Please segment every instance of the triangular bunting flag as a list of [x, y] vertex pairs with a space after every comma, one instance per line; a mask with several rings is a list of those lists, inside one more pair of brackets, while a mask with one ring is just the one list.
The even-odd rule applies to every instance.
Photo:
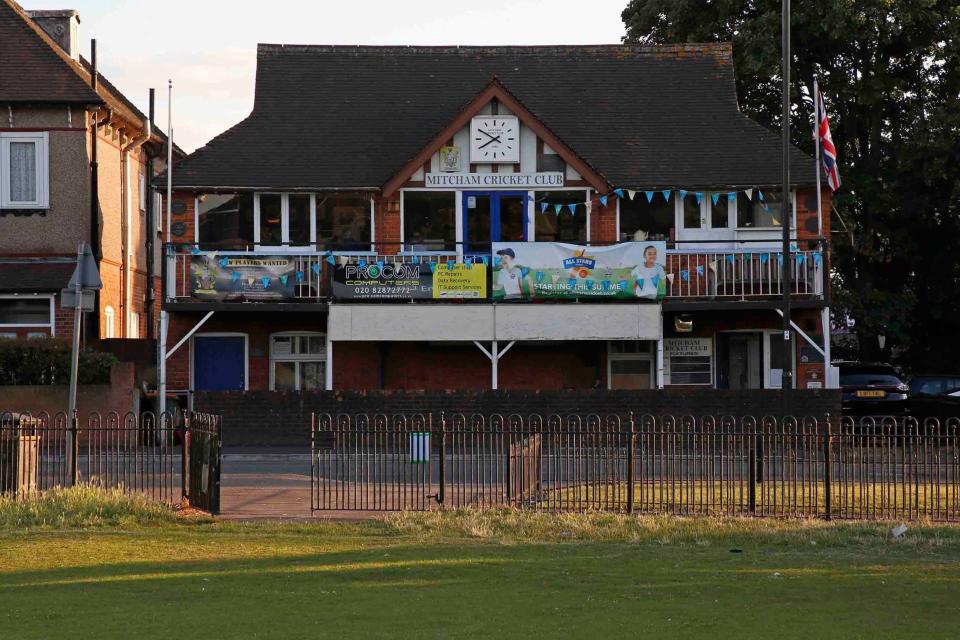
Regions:
[[757, 192], [758, 198], [760, 201], [764, 201], [764, 196], [762, 191], [758, 190]]
[[805, 261], [806, 257], [805, 254], [801, 253], [797, 253], [796, 256], [796, 261], [798, 265], [803, 265]]
[[485, 266], [488, 266], [489, 262], [489, 256], [484, 255], [483, 257], [482, 255], [482, 261]]
[[645, 193], [648, 203], [652, 203], [652, 200], [654, 196], [654, 191], [646, 191]]
[[200, 254], [200, 250], [198, 247], [194, 246], [191, 250], [192, 255], [196, 255]]
[[330, 265], [335, 266], [336, 264], [336, 259], [333, 255], [329, 255], [326, 259], [327, 261]]
[[679, 190], [679, 195], [682, 201], [686, 196], [688, 192], [689, 191], [684, 190]]
[[697, 265], [696, 270], [697, 274], [701, 276], [704, 275], [704, 266], [702, 265]]
[[297, 282], [302, 282], [304, 277], [304, 275], [303, 271], [296, 271], [295, 275]]
[[318, 263], [314, 263], [311, 265], [311, 269], [314, 273], [319, 275], [321, 269], [321, 265]]
[[606, 195], [601, 195], [603, 196], [599, 196], [599, 201], [604, 208], [607, 204], [608, 196]]
[[378, 260], [376, 263], [377, 267], [381, 270], [384, 268], [385, 262], [382, 260]]
[[696, 201], [699, 205], [700, 204], [703, 198], [703, 193], [701, 192], [695, 192]]
[[664, 190], [661, 192], [666, 202], [670, 200], [671, 193], [671, 190]]
[[260, 278], [260, 280], [264, 288], [269, 288], [270, 282], [270, 278], [266, 276]]
[[286, 286], [288, 281], [288, 275], [283, 275], [279, 276], [280, 283], [284, 286]]
[[819, 267], [821, 265], [822, 259], [822, 254], [818, 251], [813, 254], [813, 258], [815, 266]]
[[575, 215], [576, 207], [577, 206], [575, 203], [571, 203], [567, 205], [567, 207], [572, 215]]
[[624, 193], [622, 188], [618, 188], [614, 190], [614, 192], [618, 198], [623, 198]]
[[229, 263], [229, 259], [226, 257], [222, 257], [219, 261], [219, 263], [220, 267], [225, 268], [227, 267]]
[[680, 272], [681, 280], [685, 282], [689, 282], [689, 271], [687, 270], [681, 270]]
[[545, 202], [541, 202], [540, 207], [540, 209], [541, 213], [545, 213], [549, 205]]
[[736, 192], [729, 192], [727, 195], [727, 201], [731, 203], [735, 202], [736, 198]]
[[714, 206], [718, 204], [720, 194], [716, 193], [712, 193], [711, 198]]
[[231, 280], [234, 281], [240, 280], [239, 279], [241, 275], [240, 272], [234, 271], [231, 274]]
[[584, 202], [586, 214], [588, 215], [591, 213], [592, 209], [592, 203], [593, 202], [589, 201]]
[[628, 195], [631, 200], [633, 200], [635, 196], [636, 192], [635, 190], [629, 190], [628, 188], [627, 193]]
[[560, 204], [555, 204], [554, 206], [555, 212], [558, 216], [562, 208], [562, 205]]
[[746, 189], [745, 192], [746, 196], [748, 200], [752, 200], [753, 189]]

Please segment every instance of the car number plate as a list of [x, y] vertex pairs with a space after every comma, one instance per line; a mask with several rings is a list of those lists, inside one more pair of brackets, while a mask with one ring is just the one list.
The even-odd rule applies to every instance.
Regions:
[[882, 398], [886, 396], [886, 392], [881, 390], [862, 390], [856, 392], [856, 396], [862, 398]]

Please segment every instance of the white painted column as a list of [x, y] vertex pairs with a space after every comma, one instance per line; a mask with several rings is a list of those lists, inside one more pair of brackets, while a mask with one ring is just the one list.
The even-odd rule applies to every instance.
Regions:
[[325, 373], [325, 389], [329, 391], [333, 389], [333, 341], [329, 338], [329, 331], [326, 335], [326, 350]]
[[663, 389], [665, 385], [664, 382], [664, 339], [662, 333], [660, 337], [657, 341], [656, 368], [656, 383], [658, 389]]
[[167, 311], [161, 310], [160, 314], [158, 366], [157, 413], [158, 421], [162, 415], [166, 410], [166, 359], [167, 361], [166, 347], [169, 319]]
[[830, 388], [831, 348], [831, 338], [830, 311], [828, 307], [824, 307], [821, 312], [822, 332], [824, 339], [824, 388]]

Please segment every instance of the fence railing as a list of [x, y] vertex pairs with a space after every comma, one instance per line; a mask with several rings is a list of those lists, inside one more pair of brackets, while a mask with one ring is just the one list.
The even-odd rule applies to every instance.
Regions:
[[312, 509], [317, 510], [419, 510], [445, 508], [508, 506], [550, 511], [599, 511], [659, 513], [960, 521], [960, 420], [868, 419], [742, 417], [471, 415], [416, 414], [412, 415], [314, 415], [312, 429]]
[[153, 500], [170, 504], [182, 504], [185, 500], [193, 506], [215, 513], [219, 504], [220, 416], [199, 413], [122, 415], [91, 413], [83, 419], [76, 415], [36, 413], [0, 413], [0, 494], [25, 496], [57, 487], [68, 487], [86, 483], [145, 495]]
[[[165, 285], [166, 300], [185, 301], [196, 298], [197, 278], [216, 278], [216, 274], [196, 274], [192, 266], [196, 256], [211, 260], [215, 266], [219, 260], [248, 257], [262, 259], [276, 256], [290, 262], [292, 297], [269, 297], [268, 301], [317, 302], [332, 298], [331, 280], [335, 263], [397, 264], [438, 265], [468, 261], [493, 263], [493, 256], [470, 252], [462, 243], [455, 243], [446, 250], [406, 250], [397, 243], [378, 243], [373, 251], [347, 250], [314, 251], [292, 247], [264, 247], [251, 251], [203, 250], [190, 245], [167, 245]], [[767, 242], [738, 241], [735, 247], [725, 248], [697, 247], [698, 243], [686, 241], [667, 249], [662, 261], [667, 279], [665, 297], [672, 299], [763, 299], [782, 295], [783, 254]], [[798, 296], [821, 298], [829, 282], [824, 241], [804, 241], [803, 245], [791, 253], [791, 293]], [[492, 291], [489, 271], [487, 291]]]

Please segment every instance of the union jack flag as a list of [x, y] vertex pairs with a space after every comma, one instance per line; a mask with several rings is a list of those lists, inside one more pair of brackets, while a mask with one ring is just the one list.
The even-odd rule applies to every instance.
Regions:
[[837, 151], [832, 139], [828, 117], [825, 112], [822, 93], [817, 88], [817, 112], [819, 120], [817, 128], [816, 136], [820, 146], [820, 160], [830, 188], [834, 192], [840, 187], [841, 183], [837, 166]]

